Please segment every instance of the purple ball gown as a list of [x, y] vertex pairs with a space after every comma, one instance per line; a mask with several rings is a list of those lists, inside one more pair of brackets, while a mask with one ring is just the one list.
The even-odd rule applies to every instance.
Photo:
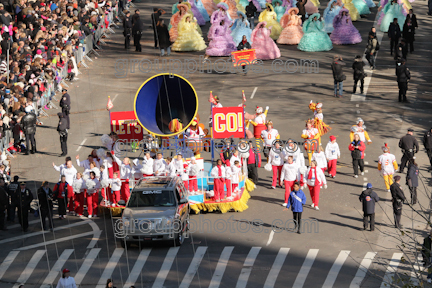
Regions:
[[189, 2], [191, 6], [191, 9], [195, 18], [197, 19], [197, 22], [199, 26], [202, 26], [206, 24], [206, 22], [203, 17], [198, 8], [195, 4], [193, 0], [191, 0], [187, 2]]
[[351, 18], [349, 14], [349, 10], [345, 8], [342, 8], [333, 20], [333, 25], [334, 29], [330, 36], [330, 38], [333, 44], [339, 45], [356, 44], [362, 42], [361, 36], [358, 30], [353, 26]]
[[[207, 56], [230, 56], [231, 52], [238, 51], [231, 35], [231, 31], [228, 24], [224, 23], [223, 25], [218, 25], [214, 29], [214, 33], [212, 38], [206, 51]], [[217, 24], [215, 22], [212, 26]]]

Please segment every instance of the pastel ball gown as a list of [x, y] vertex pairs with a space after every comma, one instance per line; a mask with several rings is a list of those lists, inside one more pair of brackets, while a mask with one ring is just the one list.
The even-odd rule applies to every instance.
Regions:
[[197, 30], [196, 27], [198, 25], [197, 22], [193, 21], [188, 22], [187, 19], [192, 19], [189, 16], [183, 17], [178, 25], [178, 36], [171, 49], [174, 51], [199, 51], [203, 50], [207, 47], [205, 43], [203, 38]]
[[297, 47], [299, 50], [309, 52], [330, 51], [333, 47], [331, 40], [327, 34], [323, 30], [324, 22], [319, 20], [319, 13], [315, 13], [306, 20], [303, 25], [303, 30], [304, 34], [299, 43]]
[[362, 0], [352, 0], [352, 2], [358, 11], [360, 15], [366, 15], [371, 13], [367, 4]]
[[210, 17], [217, 9], [217, 6], [215, 2], [212, 0], [201, 0], [203, 5], [207, 12]]
[[313, 13], [318, 13], [318, 9], [320, 5], [320, 4], [319, 0], [308, 0], [305, 6], [306, 13], [310, 15], [315, 14]]
[[[281, 5], [282, 2], [279, 0], [274, 2], [273, 1], [274, 10], [277, 16], [277, 21], [280, 22], [280, 20], [285, 13], [286, 12], [286, 8]], [[279, 5], [275, 5], [275, 3], [279, 3]]]
[[364, 0], [368, 7], [371, 8], [376, 7], [376, 4], [371, 0]]
[[271, 33], [269, 29], [266, 28], [266, 22], [260, 22], [255, 28], [252, 33], [251, 40], [252, 38], [252, 49], [255, 49], [256, 58], [262, 60], [270, 60], [278, 58], [281, 56], [280, 50], [270, 36]]
[[218, 25], [215, 23], [212, 25], [216, 25], [212, 39], [209, 44], [208, 48], [206, 50], [206, 54], [209, 56], [230, 56], [232, 51], [237, 51], [237, 46], [234, 42], [232, 37], [230, 33], [229, 25], [223, 22]]
[[353, 21], [357, 21], [359, 18], [360, 20], [360, 15], [357, 9], [353, 3], [352, 4], [352, 0], [342, 0], [343, 6], [345, 8], [349, 10], [349, 14], [350, 14], [352, 22]]
[[210, 18], [211, 26], [207, 34], [207, 38], [210, 40], [211, 40], [213, 36], [215, 31], [214, 31], [217, 26], [222, 22], [222, 20], [230, 26], [232, 22], [231, 21], [226, 11], [222, 11], [218, 9], [214, 12], [213, 13]]
[[333, 20], [335, 17], [335, 16], [339, 14], [339, 12], [342, 8], [341, 6], [337, 5], [337, 0], [331, 0], [328, 4], [327, 8], [324, 11], [323, 15], [325, 24], [324, 29], [325, 32], [327, 33], [331, 33], [333, 30], [334, 29], [333, 24]]
[[201, 14], [206, 22], [209, 22], [210, 20], [209, 14], [208, 13], [203, 4], [201, 0], [192, 0], [195, 1], [195, 4]]
[[401, 5], [397, 3], [391, 2], [387, 3], [383, 10], [384, 14], [380, 26], [380, 31], [384, 32], [388, 32], [389, 27], [391, 22], [392, 23], [394, 18], [398, 18], [398, 23], [401, 30], [402, 32], [404, 21], [405, 23], [406, 16], [403, 15], [402, 10], [403, 9]]
[[204, 26], [206, 22], [203, 17], [198, 8], [195, 4], [195, 0], [188, 0], [188, 1], [191, 5], [191, 10], [194, 16], [197, 20], [198, 25], [203, 26]]
[[233, 38], [235, 44], [238, 45], [242, 40], [243, 35], [245, 35], [246, 36], [249, 43], [252, 44], [251, 37], [252, 31], [250, 27], [250, 24], [244, 14], [240, 12], [237, 12], [240, 14], [238, 19], [235, 20], [231, 34]]
[[193, 15], [189, 10], [190, 8], [189, 3], [183, 3], [178, 5], [177, 5], [179, 9], [175, 14], [173, 14], [170, 20], [170, 25], [169, 29], [170, 41], [173, 42], [177, 39], [178, 35], [178, 25], [181, 19], [186, 15]]
[[228, 10], [227, 12], [230, 17], [231, 20], [233, 20], [237, 19], [237, 12], [238, 10], [236, 6], [236, 2], [233, 0], [222, 0], [221, 3], [224, 3], [228, 5]]
[[270, 11], [268, 10], [267, 9], [260, 13], [259, 18], [259, 22], [266, 22], [266, 28], [271, 29], [271, 32], [270, 37], [274, 40], [278, 40], [279, 36], [282, 31], [282, 27], [280, 25], [277, 21], [277, 16], [271, 4], [267, 3], [266, 6], [270, 8]]
[[280, 36], [276, 42], [280, 44], [295, 45], [299, 44], [300, 41], [304, 34], [301, 25], [302, 23], [301, 16], [297, 15], [299, 10], [299, 9], [295, 7], [290, 9], [289, 8], [289, 13], [284, 15], [281, 20], [281, 24], [284, 28]]
[[334, 29], [330, 36], [331, 41], [335, 44], [339, 45], [356, 44], [362, 42], [361, 36], [358, 30], [354, 26], [351, 20], [348, 9], [342, 8], [337, 16], [333, 19], [333, 25]]

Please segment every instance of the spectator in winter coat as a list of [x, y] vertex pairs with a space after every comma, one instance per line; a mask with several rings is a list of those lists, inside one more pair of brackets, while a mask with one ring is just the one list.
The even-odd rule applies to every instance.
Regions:
[[396, 73], [399, 91], [399, 102], [402, 102], [409, 103], [406, 96], [407, 91], [408, 87], [408, 81], [409, 81], [411, 77], [409, 69], [405, 66], [405, 59], [402, 59], [398, 61], [396, 68]]
[[357, 134], [354, 135], [354, 140], [350, 143], [349, 148], [350, 152], [351, 150], [352, 161], [353, 159], [354, 178], [358, 178], [358, 168], [360, 167], [361, 176], [362, 175], [364, 175], [364, 156], [365, 144], [360, 140], [360, 136]]
[[408, 186], [410, 190], [411, 198], [411, 204], [415, 205], [417, 202], [417, 190], [416, 190], [418, 186], [418, 177], [419, 169], [417, 163], [414, 161], [412, 161], [408, 168], [408, 172], [406, 177], [406, 181]]
[[[346, 78], [346, 77], [343, 72], [343, 68], [342, 67], [346, 65], [342, 58], [338, 55], [335, 55], [334, 58], [332, 65], [332, 69], [334, 81], [334, 96], [337, 97], [342, 97], [343, 95], [343, 82]], [[338, 91], [338, 86], [339, 88], [339, 94]], [[306, 2], [308, 0], [305, 0], [305, 4]], [[300, 3], [299, 1], [297, 4]]]
[[396, 47], [401, 37], [401, 31], [398, 23], [398, 19], [396, 18], [395, 17], [393, 21], [390, 25], [388, 31], [388, 36], [390, 40], [390, 46], [391, 56], [395, 50], [394, 50]]
[[392, 203], [394, 215], [395, 223], [395, 227], [399, 229], [403, 228], [401, 224], [400, 223], [402, 212], [403, 203], [407, 200], [400, 184], [401, 177], [398, 175], [394, 177], [394, 181], [395, 181], [391, 186], [390, 188], [392, 196]]
[[303, 205], [305, 205], [307, 200], [305, 195], [303, 191], [301, 190], [300, 189], [300, 184], [296, 181], [293, 186], [294, 190], [290, 192], [289, 199], [288, 198], [287, 210], [290, 206], [293, 213], [293, 218], [295, 222], [298, 234], [301, 234], [301, 218], [303, 210]]
[[368, 224], [368, 219], [370, 223], [370, 231], [374, 231], [375, 219], [375, 202], [379, 202], [379, 198], [377, 194], [372, 190], [372, 184], [368, 183], [366, 187], [367, 189], [363, 191], [359, 197], [359, 201], [362, 202], [363, 211], [364, 215], [363, 220], [363, 230], [367, 230]]
[[159, 47], [161, 50], [161, 56], [165, 56], [165, 49], [167, 52], [167, 56], [169, 56], [171, 52], [171, 45], [168, 28], [167, 27], [164, 23], [164, 19], [160, 19], [157, 24], [156, 28], [157, 38], [158, 36]]
[[414, 52], [414, 47], [413, 43], [415, 40], [415, 25], [413, 24], [411, 19], [407, 17], [406, 20], [406, 21], [403, 27], [403, 31], [402, 34], [408, 46], [409, 43], [409, 49], [411, 53]]
[[365, 64], [363, 62], [362, 57], [361, 55], [357, 55], [352, 65], [353, 73], [354, 84], [353, 89], [353, 94], [355, 94], [357, 89], [357, 84], [360, 80], [360, 93], [363, 94], [364, 88], [364, 80], [365, 76], [364, 67]]
[[49, 187], [49, 183], [45, 180], [42, 185], [38, 190], [37, 192], [39, 203], [40, 214], [42, 225], [42, 229], [47, 231], [46, 218], [48, 218], [49, 229], [50, 228], [52, 232], [53, 230], [53, 201], [52, 203], [53, 196], [53, 192]]
[[248, 20], [250, 24], [250, 28], [253, 30], [255, 26], [254, 20], [256, 12], [257, 12], [257, 8], [254, 4], [253, 1], [250, 1], [248, 5], [245, 8], [247, 19]]
[[332, 135], [330, 137], [330, 141], [327, 145], [325, 150], [325, 154], [327, 159], [328, 165], [328, 172], [330, 176], [330, 177], [335, 178], [336, 174], [337, 164], [337, 159], [340, 159], [340, 151], [339, 146], [336, 141], [336, 137]]
[[431, 166], [429, 167], [428, 171], [431, 171], [432, 169], [432, 128], [425, 132], [422, 141], [427, 153], [430, 163]]
[[[31, 106], [27, 106], [25, 109], [26, 114], [21, 120], [21, 128], [25, 135], [26, 141], [26, 151], [25, 155], [29, 155], [29, 151], [33, 154], [37, 152], [36, 149], [35, 132], [36, 134], [36, 125], [37, 121], [36, 116]], [[30, 148], [30, 142], [31, 144], [31, 151]]]
[[[66, 209], [68, 204], [68, 200], [73, 198], [74, 193], [73, 192], [72, 186], [71, 186], [66, 182], [66, 178], [63, 174], [61, 177], [61, 181], [57, 183], [54, 187], [53, 192], [53, 199], [59, 200], [58, 201], [58, 209], [59, 219], [63, 219], [66, 218]], [[72, 206], [70, 202], [70, 206], [71, 208], [74, 204], [72, 200]], [[70, 212], [74, 211], [74, 209], [73, 208]]]

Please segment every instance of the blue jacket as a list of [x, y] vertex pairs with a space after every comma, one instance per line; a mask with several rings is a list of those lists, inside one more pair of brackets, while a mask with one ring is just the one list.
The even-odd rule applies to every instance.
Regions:
[[[288, 208], [291, 206], [293, 212], [303, 212], [303, 205], [306, 204], [306, 197], [303, 191], [301, 190], [296, 191], [291, 191], [290, 195], [288, 199], [287, 208]], [[300, 201], [293, 196], [296, 196], [302, 200]]]

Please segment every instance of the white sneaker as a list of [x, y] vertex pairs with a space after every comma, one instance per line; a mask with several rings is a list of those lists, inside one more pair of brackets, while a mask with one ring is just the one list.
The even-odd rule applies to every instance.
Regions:
[[364, 175], [364, 172], [361, 172], [361, 175]]
[[92, 215], [88, 215], [88, 218], [92, 218]]
[[315, 210], [319, 210], [319, 207], [317, 206], [315, 206]]
[[287, 203], [283, 203], [282, 206], [286, 207], [287, 205]]
[[387, 189], [387, 192], [391, 192], [390, 188], [388, 191]]
[[357, 178], [358, 178], [358, 175], [355, 175], [352, 177]]
[[270, 187], [273, 189], [276, 189], [276, 187], [274, 186]]
[[428, 283], [432, 283], [432, 279], [430, 278], [428, 278], [427, 281]]
[[311, 205], [312, 208], [315, 206], [313, 202]]
[[336, 176], [332, 176], [333, 179], [337, 177]]

